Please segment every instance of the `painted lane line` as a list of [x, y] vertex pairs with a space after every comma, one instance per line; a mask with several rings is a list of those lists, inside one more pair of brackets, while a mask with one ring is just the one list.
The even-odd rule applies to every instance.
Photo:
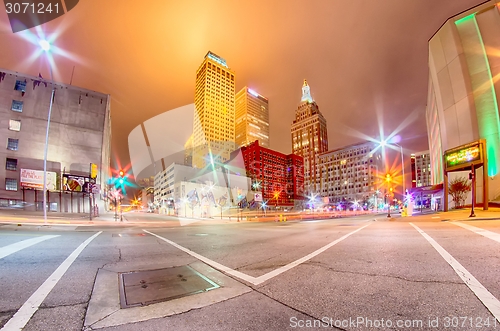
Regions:
[[18, 331], [23, 329], [37, 310], [43, 301], [55, 286], [79, 255], [91, 241], [103, 232], [101, 231], [86, 240], [67, 257], [64, 261], [47, 279], [30, 297], [4, 326], [0, 331]]
[[500, 301], [494, 296], [466, 269], [442, 247], [433, 239], [422, 230], [412, 223], [410, 223], [436, 250], [455, 271], [457, 274], [477, 297], [500, 323]]
[[461, 227], [471, 231], [500, 243], [500, 234], [490, 231], [476, 227], [466, 224], [459, 222], [452, 222], [450, 223]]
[[355, 233], [369, 226], [371, 223], [355, 230], [339, 238], [309, 254], [297, 260], [261, 276], [257, 277], [255, 285], [262, 283], [274, 277], [295, 267], [305, 262], [322, 253], [336, 244], [342, 241], [350, 236]]
[[371, 224], [370, 223], [347, 234], [339, 238], [309, 254], [304, 257], [259, 277], [253, 277], [225, 266], [190, 250], [154, 233], [144, 230], [143, 231], [160, 239], [209, 265], [219, 270], [253, 284], [257, 285], [266, 281], [301, 264], [323, 252], [355, 233], [365, 228]]
[[0, 247], [0, 259], [9, 256], [9, 255], [26, 248], [44, 241], [47, 240], [57, 237], [59, 237], [59, 235], [44, 235], [46, 236], [42, 236], [25, 240], [3, 247]]
[[149, 231], [143, 230], [145, 232], [158, 238], [159, 239], [164, 241], [186, 253], [207, 264], [219, 270], [227, 273], [234, 276], [251, 283], [255, 283], [255, 277], [249, 276], [245, 274], [227, 267], [219, 263], [207, 258], [188, 249], [182, 246], [181, 246], [174, 242]]

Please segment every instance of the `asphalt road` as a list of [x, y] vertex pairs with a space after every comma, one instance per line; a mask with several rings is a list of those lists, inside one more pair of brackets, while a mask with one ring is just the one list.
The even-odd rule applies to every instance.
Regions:
[[[299, 222], [200, 222], [181, 227], [178, 221], [150, 215], [126, 217], [133, 223], [87, 226], [18, 226], [10, 224], [0, 226], [0, 330], [310, 330], [500, 330], [500, 220], [449, 222], [429, 217], [409, 218], [391, 218], [370, 216]], [[209, 291], [143, 307], [119, 308], [119, 278], [122, 273], [182, 266], [188, 265], [220, 287]]]

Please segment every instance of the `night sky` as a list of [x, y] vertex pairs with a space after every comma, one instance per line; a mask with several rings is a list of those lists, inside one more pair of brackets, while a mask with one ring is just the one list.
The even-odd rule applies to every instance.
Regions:
[[385, 136], [397, 131], [406, 154], [428, 149], [425, 115], [428, 83], [428, 40], [448, 18], [483, 2], [479, 0], [382, 0], [378, 1], [338, 0], [260, 0], [256, 1], [162, 0], [134, 1], [112, 0], [81, 0], [76, 7], [64, 15], [39, 27], [13, 34], [5, 10], [0, 11], [0, 67], [37, 76], [40, 72], [45, 79], [50, 76], [47, 61], [43, 56], [33, 58], [37, 46], [28, 41], [43, 32], [50, 38], [58, 37], [52, 43], [61, 50], [54, 54], [54, 80], [69, 84], [74, 67], [72, 85], [111, 94], [112, 138], [112, 166], [125, 168], [129, 161], [127, 140], [131, 130], [145, 120], [171, 109], [193, 103], [196, 70], [209, 50], [224, 58], [236, 75], [236, 91], [247, 85], [270, 100], [271, 148], [287, 154], [291, 152], [290, 127], [300, 100], [303, 80], [307, 78], [312, 95], [327, 120], [330, 150], [365, 140], [364, 136], [379, 137], [382, 129]]

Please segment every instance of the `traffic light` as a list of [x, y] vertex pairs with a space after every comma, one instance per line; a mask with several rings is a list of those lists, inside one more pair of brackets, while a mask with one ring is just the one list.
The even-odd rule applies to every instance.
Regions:
[[122, 170], [120, 170], [119, 173], [120, 178], [119, 179], [119, 183], [122, 184], [124, 183], [124, 178], [125, 172]]

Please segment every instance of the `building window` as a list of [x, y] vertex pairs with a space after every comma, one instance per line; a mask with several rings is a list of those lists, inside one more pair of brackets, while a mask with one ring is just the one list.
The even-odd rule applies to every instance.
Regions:
[[25, 81], [17, 80], [16, 79], [15, 90], [16, 90], [24, 92], [26, 91], [26, 79]]
[[15, 171], [17, 170], [17, 159], [7, 158], [6, 161], [6, 170], [10, 170]]
[[9, 130], [16, 131], [20, 131], [21, 125], [21, 121], [19, 120], [10, 120], [9, 123]]
[[23, 101], [13, 100], [12, 103], [11, 110], [18, 112], [22, 112], [23, 106]]
[[18, 149], [18, 145], [19, 139], [12, 138], [8, 138], [8, 140], [7, 149], [10, 150], [17, 151]]
[[12, 178], [6, 178], [5, 181], [5, 189], [8, 191], [17, 191], [17, 180]]

